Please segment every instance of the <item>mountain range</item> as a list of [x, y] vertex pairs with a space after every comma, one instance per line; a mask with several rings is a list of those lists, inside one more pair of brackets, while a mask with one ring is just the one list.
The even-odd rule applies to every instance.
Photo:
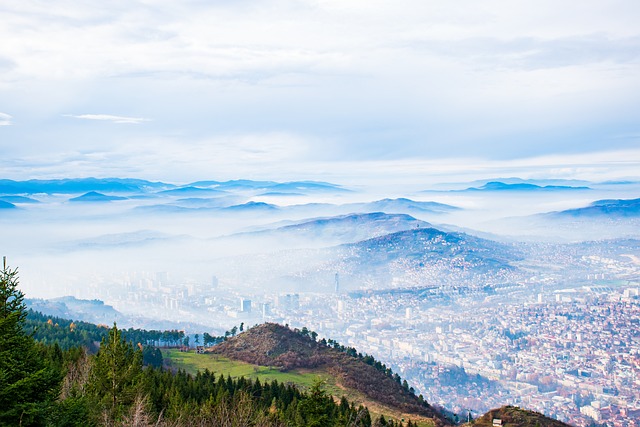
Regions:
[[74, 179], [37, 180], [17, 181], [6, 179], [0, 179], [0, 194], [12, 195], [17, 194], [76, 194], [94, 191], [109, 193], [142, 193], [171, 192], [178, 189], [177, 194], [202, 191], [211, 194], [227, 191], [250, 191], [258, 192], [271, 191], [284, 193], [297, 192], [305, 193], [340, 192], [348, 192], [351, 191], [335, 184], [313, 181], [303, 181], [283, 182], [242, 180], [220, 181], [200, 181], [184, 185], [180, 185], [136, 179], [120, 178], [80, 178]]
[[585, 207], [567, 210], [550, 214], [556, 217], [581, 217], [586, 218], [590, 217], [594, 218], [601, 217], [617, 218], [634, 217], [640, 217], [640, 198], [638, 199], [632, 199], [602, 200], [596, 201]]
[[4, 179], [0, 180], [0, 194], [73, 194], [84, 193], [92, 191], [113, 192], [124, 193], [157, 191], [174, 186], [171, 184], [134, 179], [106, 178], [99, 179], [95, 178], [80, 178], [78, 179], [36, 180], [20, 181], [16, 181]]
[[526, 182], [514, 183], [507, 183], [496, 181], [491, 181], [479, 187], [470, 187], [463, 191], [517, 191], [521, 192], [540, 191], [561, 191], [590, 190], [590, 187], [583, 186], [575, 187], [577, 186], [553, 185], [545, 185], [543, 186]]

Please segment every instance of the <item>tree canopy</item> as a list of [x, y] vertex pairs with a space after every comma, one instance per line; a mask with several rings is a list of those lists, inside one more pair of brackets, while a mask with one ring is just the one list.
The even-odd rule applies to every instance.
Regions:
[[47, 408], [57, 397], [60, 381], [60, 371], [48, 360], [41, 355], [41, 349], [36, 344], [33, 338], [24, 332], [23, 327], [26, 316], [26, 308], [23, 294], [18, 288], [18, 270], [7, 267], [5, 258], [3, 256], [3, 267], [0, 273], [0, 409], [0, 425], [40, 425], [47, 412]]

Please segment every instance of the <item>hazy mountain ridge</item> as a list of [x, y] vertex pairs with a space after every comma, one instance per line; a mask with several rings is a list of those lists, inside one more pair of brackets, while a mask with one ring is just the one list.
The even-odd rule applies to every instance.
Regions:
[[10, 196], [0, 196], [0, 201], [9, 202], [7, 203], [16, 204], [32, 204], [39, 203], [41, 202], [37, 200], [32, 198], [22, 196], [18, 196], [14, 195], [13, 196], [9, 195]]
[[366, 282], [369, 289], [387, 289], [395, 287], [468, 287], [477, 281], [493, 283], [512, 281], [521, 274], [514, 263], [524, 258], [524, 252], [516, 245], [503, 244], [461, 233], [449, 233], [429, 227], [425, 228], [413, 228], [355, 242], [325, 248], [273, 251], [256, 255], [225, 258], [219, 267], [226, 280], [239, 283], [251, 283], [258, 287], [285, 284], [290, 288], [300, 291], [309, 290], [320, 291], [333, 289], [335, 272], [339, 273], [345, 291], [361, 289]]
[[70, 202], [106, 202], [126, 200], [128, 199], [126, 197], [106, 195], [95, 191], [90, 191], [80, 196], [73, 198], [69, 199]]
[[71, 178], [65, 179], [15, 181], [8, 179], [0, 179], [0, 194], [14, 195], [19, 194], [73, 194], [86, 193], [91, 191], [102, 192], [129, 193], [163, 193], [167, 194], [194, 193], [208, 193], [213, 194], [231, 191], [263, 191], [270, 190], [278, 192], [347, 192], [351, 191], [339, 185], [320, 181], [301, 181], [283, 182], [242, 180], [220, 181], [199, 181], [184, 185], [127, 178]]
[[206, 329], [205, 326], [191, 322], [175, 322], [148, 318], [137, 315], [130, 315], [123, 313], [101, 300], [96, 299], [90, 300], [76, 298], [72, 296], [65, 296], [51, 299], [25, 299], [27, 308], [41, 313], [48, 316], [52, 316], [72, 320], [78, 320], [96, 324], [112, 326], [115, 321], [120, 328], [127, 328], [132, 327], [137, 328], [175, 330], [187, 328], [196, 329]]
[[550, 215], [557, 217], [569, 216], [572, 217], [613, 217], [617, 218], [634, 217], [640, 217], [640, 198], [636, 199], [626, 199], [604, 200], [599, 200], [591, 203], [589, 206], [552, 213]]
[[[176, 212], [174, 213], [237, 212], [267, 211], [304, 219], [297, 219], [296, 222], [305, 221], [310, 221], [322, 215], [327, 217], [380, 212], [388, 214], [405, 214], [424, 217], [434, 216], [434, 217], [461, 210], [462, 208], [446, 204], [429, 201], [416, 201], [405, 198], [377, 200], [370, 202], [338, 204], [332, 203], [314, 203], [283, 205], [256, 200], [249, 196], [230, 195], [214, 198], [199, 197], [183, 198], [175, 200], [167, 198], [165, 203], [157, 203], [152, 205], [136, 206], [134, 210], [154, 211], [167, 213]], [[244, 203], [239, 202], [244, 199]]]
[[590, 181], [574, 179], [542, 178], [531, 178], [525, 179], [517, 177], [493, 177], [495, 178], [482, 179], [465, 182], [456, 182], [440, 183], [435, 185], [433, 190], [425, 190], [425, 192], [434, 191], [460, 191], [471, 190], [496, 184], [505, 186], [526, 184], [544, 188], [548, 186], [555, 187], [584, 188], [591, 188], [592, 186], [603, 185], [632, 184], [632, 182], [608, 183], [597, 183]]
[[301, 243], [306, 241], [315, 242], [320, 241], [331, 244], [337, 244], [355, 242], [382, 235], [413, 228], [420, 226], [425, 227], [431, 224], [418, 220], [407, 214], [388, 214], [381, 212], [372, 212], [361, 214], [350, 214], [301, 220], [292, 224], [282, 225], [255, 231], [241, 232], [224, 238], [236, 238], [240, 237], [247, 238], [286, 239], [291, 239]]
[[107, 234], [85, 239], [62, 243], [65, 248], [77, 250], [93, 248], [98, 249], [131, 246], [138, 246], [162, 242], [175, 242], [179, 240], [193, 239], [193, 237], [185, 235], [173, 235], [152, 230], [141, 230], [131, 232]]
[[558, 185], [545, 185], [543, 186], [526, 182], [514, 183], [506, 183], [498, 181], [491, 181], [479, 187], [470, 187], [462, 191], [574, 191], [578, 190], [582, 191], [591, 189], [590, 187], [580, 186], [581, 187]]
[[351, 191], [339, 185], [326, 182], [316, 181], [298, 181], [286, 182], [264, 181], [242, 180], [232, 180], [228, 181], [200, 181], [189, 184], [195, 187], [203, 187], [228, 191], [248, 190], [259, 191], [269, 191], [285, 193], [298, 192], [302, 193], [309, 192], [348, 192]]
[[486, 223], [492, 228], [499, 228], [503, 230], [511, 230], [511, 238], [522, 241], [568, 242], [619, 239], [620, 238], [640, 238], [640, 199], [603, 199], [594, 201], [580, 207], [556, 211], [552, 211], [523, 216], [515, 216], [492, 220]]
[[209, 196], [229, 194], [226, 191], [214, 189], [206, 188], [202, 188], [194, 186], [185, 186], [183, 187], [179, 187], [160, 191], [154, 194], [160, 195], [185, 197], [186, 196]]
[[27, 308], [49, 315], [69, 319], [80, 320], [98, 324], [105, 324], [109, 325], [116, 321], [120, 324], [127, 317], [109, 305], [100, 300], [83, 300], [72, 297], [61, 297], [47, 300], [37, 299], [26, 299]]
[[173, 187], [175, 185], [158, 182], [152, 182], [144, 180], [125, 178], [79, 178], [77, 179], [32, 180], [24, 181], [17, 181], [5, 179], [0, 180], [0, 193], [9, 194], [64, 194], [85, 193], [91, 191], [118, 192], [145, 192]]

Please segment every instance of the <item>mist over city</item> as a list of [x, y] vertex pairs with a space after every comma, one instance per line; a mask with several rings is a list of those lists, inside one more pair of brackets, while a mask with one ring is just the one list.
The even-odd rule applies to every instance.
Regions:
[[382, 360], [418, 394], [449, 413], [479, 416], [494, 408], [512, 404], [574, 425], [640, 426], [640, 29], [640, 5], [634, 1], [566, 3], [444, 2], [435, 1], [367, 2], [269, 0], [262, 2], [133, 2], [128, 4], [9, 2], [0, 8], [0, 206], [0, 251], [17, 270], [29, 309], [59, 318], [132, 328], [182, 330], [187, 338], [270, 322], [310, 331]]

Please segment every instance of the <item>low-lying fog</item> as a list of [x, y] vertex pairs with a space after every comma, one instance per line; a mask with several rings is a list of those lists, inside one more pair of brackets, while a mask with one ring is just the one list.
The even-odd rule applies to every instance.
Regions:
[[[239, 262], [246, 267], [241, 273], [248, 278], [263, 275], [264, 265], [251, 262], [263, 254], [279, 253], [286, 262], [274, 255], [265, 260], [269, 265], [280, 262], [302, 269], [305, 262], [322, 264], [322, 259], [311, 262], [313, 251], [303, 256], [287, 250], [298, 249], [315, 249], [360, 241], [411, 228], [433, 226], [444, 231], [460, 231], [497, 241], [539, 240], [544, 241], [569, 241], [640, 237], [637, 215], [590, 218], [570, 216], [540, 215], [585, 207], [595, 201], [606, 199], [635, 199], [640, 193], [640, 185], [636, 183], [604, 185], [589, 185], [590, 189], [504, 190], [500, 191], [462, 190], [418, 191], [382, 195], [365, 189], [325, 188], [320, 191], [306, 189], [281, 191], [256, 188], [239, 188], [217, 192], [205, 187], [176, 192], [101, 192], [101, 195], [127, 198], [122, 200], [70, 201], [82, 194], [20, 194], [31, 199], [30, 203], [0, 196], [0, 200], [14, 200], [15, 209], [0, 209], [0, 226], [2, 230], [2, 254], [7, 255], [10, 266], [19, 266], [22, 290], [31, 298], [70, 295], [91, 299], [93, 290], [163, 272], [174, 281], [188, 283], [209, 283], [215, 275], [223, 288], [232, 272], [226, 268]], [[317, 220], [358, 213], [408, 214], [403, 217], [359, 217], [330, 222]]]

